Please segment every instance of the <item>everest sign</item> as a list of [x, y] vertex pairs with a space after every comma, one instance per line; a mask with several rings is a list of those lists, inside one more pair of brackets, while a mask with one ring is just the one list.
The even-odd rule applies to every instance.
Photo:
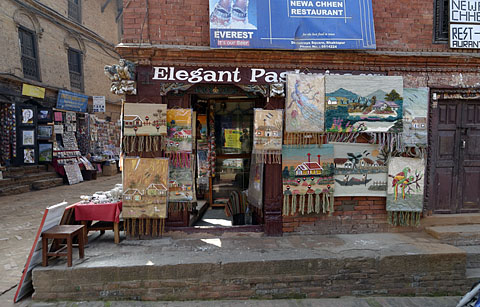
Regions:
[[371, 0], [323, 0], [319, 1], [299, 0], [275, 1], [253, 0], [210, 0], [210, 47], [215, 48], [277, 49], [314, 50], [351, 49], [376, 49], [374, 25]]

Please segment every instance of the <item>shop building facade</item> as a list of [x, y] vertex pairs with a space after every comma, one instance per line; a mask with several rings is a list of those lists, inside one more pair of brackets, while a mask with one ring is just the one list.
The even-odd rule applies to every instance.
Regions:
[[[300, 74], [397, 76], [403, 78], [403, 88], [428, 88], [428, 144], [425, 157], [427, 162], [422, 216], [438, 213], [480, 212], [480, 174], [478, 148], [480, 125], [480, 59], [476, 50], [450, 48], [448, 42], [448, 9], [445, 1], [371, 1], [375, 26], [376, 48], [361, 50], [267, 50], [211, 48], [209, 1], [188, 0], [173, 4], [161, 1], [149, 1], [131, 0], [124, 7], [124, 37], [116, 50], [125, 58], [137, 64], [137, 95], [126, 95], [126, 102], [167, 104], [168, 108], [197, 108], [203, 103], [208, 108], [212, 103], [232, 113], [243, 101], [250, 104], [249, 109], [262, 108], [268, 110], [285, 109], [287, 97], [280, 85], [286, 82], [286, 72], [296, 72]], [[263, 208], [256, 215], [266, 234], [275, 235], [292, 232], [310, 232], [327, 234], [396, 231], [410, 231], [417, 227], [395, 227], [387, 223], [386, 197], [358, 196], [335, 197], [333, 214], [286, 215], [282, 211], [282, 164], [265, 163], [263, 172], [265, 180], [263, 184]], [[171, 224], [178, 217], [178, 225], [182, 225], [181, 217], [170, 216]], [[423, 125], [419, 119], [415, 125]]]
[[[65, 124], [66, 111], [76, 111], [75, 132], [84, 156], [96, 145], [90, 142], [89, 114], [93, 114], [93, 96], [104, 96], [106, 103], [105, 112], [95, 114], [98, 119], [114, 123], [119, 132], [118, 121], [120, 117], [121, 99], [109, 92], [109, 83], [104, 76], [104, 66], [118, 60], [118, 55], [114, 48], [121, 38], [122, 5], [121, 1], [110, 1], [103, 3], [77, 0], [53, 1], [25, 1], [7, 0], [0, 3], [0, 9], [4, 14], [1, 23], [2, 28], [0, 52], [2, 56], [0, 67], [0, 103], [2, 114], [2, 122], [0, 126], [2, 131], [1, 158], [0, 164], [9, 166], [45, 163], [51, 161], [54, 124]], [[79, 95], [85, 98], [86, 110], [62, 109], [55, 110], [62, 93], [72, 96]], [[53, 117], [55, 111], [63, 113], [62, 119]], [[29, 141], [24, 142], [24, 132]]]

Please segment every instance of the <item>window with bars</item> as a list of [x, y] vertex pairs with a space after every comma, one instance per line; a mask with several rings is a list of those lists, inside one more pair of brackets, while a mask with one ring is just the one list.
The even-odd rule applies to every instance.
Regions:
[[82, 58], [82, 54], [80, 51], [70, 48], [68, 50], [68, 61], [70, 80], [70, 85], [72, 89], [78, 91], [83, 92], [83, 75]]
[[67, 0], [68, 2], [68, 17], [72, 20], [78, 23], [81, 23], [81, 0]]
[[40, 80], [40, 76], [38, 66], [38, 56], [36, 46], [36, 38], [34, 32], [21, 27], [18, 30], [19, 34], [19, 38], [21, 51], [21, 58], [24, 77], [36, 80]]
[[434, 28], [434, 43], [448, 43], [449, 27], [449, 0], [435, 0]]

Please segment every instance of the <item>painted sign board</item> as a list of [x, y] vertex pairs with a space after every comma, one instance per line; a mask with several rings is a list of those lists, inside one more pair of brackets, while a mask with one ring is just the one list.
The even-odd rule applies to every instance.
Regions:
[[450, 24], [450, 48], [467, 49], [480, 49], [480, 25], [470, 24]]
[[57, 97], [57, 101], [56, 108], [64, 110], [79, 112], [85, 113], [87, 110], [88, 96], [81, 94], [76, 93], [63, 90], [60, 90]]
[[22, 89], [22, 95], [27, 96], [39, 98], [43, 99], [45, 96], [45, 88], [40, 87], [27, 84], [23, 84]]
[[98, 113], [104, 113], [105, 111], [105, 96], [93, 96], [93, 112]]
[[480, 23], [480, 0], [450, 0], [449, 5], [450, 3], [450, 23]]
[[371, 0], [289, 0], [285, 1], [261, 0], [210, 0], [210, 48], [278, 49], [297, 50], [363, 49], [376, 49], [375, 34]]

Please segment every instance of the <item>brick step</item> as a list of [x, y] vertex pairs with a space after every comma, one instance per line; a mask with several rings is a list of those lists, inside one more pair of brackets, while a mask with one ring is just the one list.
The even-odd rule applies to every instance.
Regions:
[[472, 269], [476, 268], [480, 268], [480, 245], [470, 245], [468, 246], [458, 246], [458, 247], [466, 252], [466, 268], [468, 269], [472, 268]]
[[0, 181], [0, 188], [12, 185], [14, 181], [14, 179], [12, 178], [5, 178], [1, 180]]
[[56, 177], [58, 178], [53, 178], [38, 180], [32, 183], [32, 189], [35, 190], [41, 190], [50, 188], [63, 185], [64, 184], [63, 179], [64, 178], [60, 178]]
[[52, 178], [58, 178], [58, 176], [55, 172], [51, 172], [43, 171], [44, 172], [26, 174], [22, 176], [18, 177], [12, 177], [14, 180], [13, 184], [31, 184], [35, 181], [43, 179]]
[[29, 185], [16, 185], [14, 186], [9, 186], [0, 188], [0, 196], [14, 195], [28, 192], [31, 190], [31, 186]]
[[6, 171], [4, 173], [4, 177], [17, 177], [26, 174], [42, 172], [47, 170], [47, 165], [24, 165], [26, 166], [12, 167], [8, 167]]
[[459, 225], [441, 226], [437, 226], [425, 227], [425, 231], [432, 236], [444, 243], [453, 245], [457, 246], [461, 246], [480, 245], [480, 224], [468, 224], [466, 225]]
[[422, 226], [426, 227], [435, 226], [448, 226], [470, 224], [474, 224], [479, 223], [480, 219], [480, 213], [464, 213], [462, 214], [438, 214], [424, 217], [421, 222]]

